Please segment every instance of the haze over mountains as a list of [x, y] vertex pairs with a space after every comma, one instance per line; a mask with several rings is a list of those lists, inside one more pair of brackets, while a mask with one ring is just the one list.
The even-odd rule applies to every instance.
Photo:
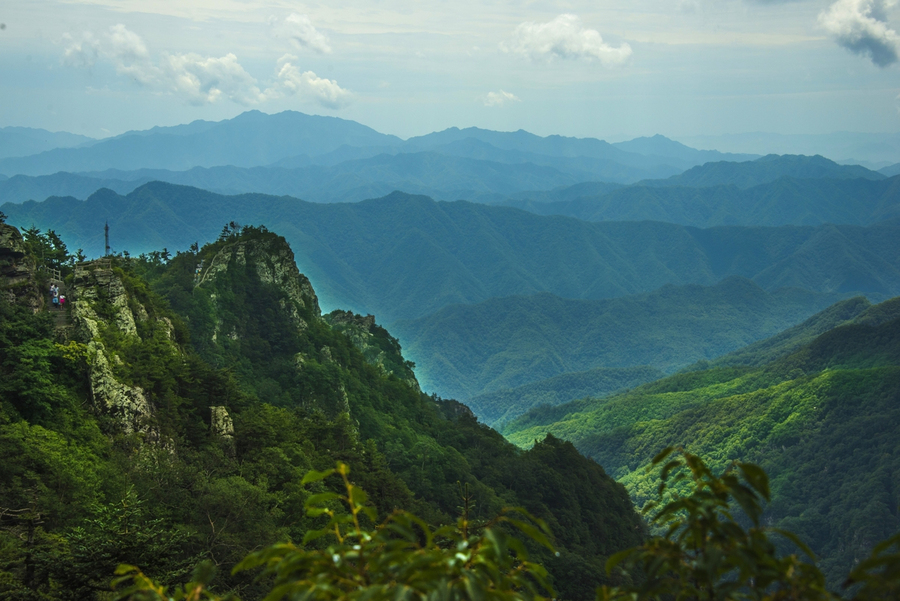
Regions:
[[103, 186], [124, 194], [153, 179], [200, 187], [223, 193], [260, 192], [291, 195], [317, 202], [352, 201], [384, 195], [394, 190], [427, 194], [439, 199], [497, 200], [520, 191], [545, 190], [586, 181], [632, 182], [675, 175], [688, 168], [712, 160], [742, 160], [753, 157], [696, 150], [660, 136], [613, 144], [591, 138], [541, 137], [525, 132], [497, 132], [475, 128], [453, 128], [404, 141], [351, 121], [292, 112], [269, 115], [251, 111], [219, 123], [200, 121], [185, 125], [132, 132], [75, 148], [56, 148], [32, 155], [0, 159], [0, 172], [13, 179], [0, 189], [0, 202], [39, 200], [51, 195], [85, 197]]
[[[834, 300], [859, 293], [878, 301], [900, 292], [900, 180], [858, 165], [841, 165], [821, 156], [735, 155], [696, 149], [658, 135], [612, 144], [599, 140], [456, 127], [403, 141], [352, 121], [287, 112], [269, 116], [253, 110], [230, 120], [154, 128], [94, 142], [72, 138], [45, 152], [0, 160], [0, 170], [11, 176], [0, 182], [0, 198], [11, 223], [54, 230], [89, 255], [101, 254], [103, 225], [110, 223], [114, 250], [138, 253], [216, 239], [223, 222], [261, 223], [286, 236], [326, 306], [374, 314], [397, 334], [419, 364], [421, 380], [441, 394], [466, 398], [585, 370], [651, 365], [663, 371], [717, 356], [797, 323]], [[690, 306], [702, 297], [735, 285], [744, 277], [746, 297], [769, 299], [743, 315], [746, 327], [728, 320], [737, 303], [692, 331], [677, 362], [657, 354], [625, 357], [624, 351], [567, 355], [567, 330], [587, 305], [576, 302], [621, 299], [617, 327], [634, 334], [663, 314], [642, 317], [639, 307], [663, 285], [694, 286]], [[544, 334], [506, 331], [501, 324], [541, 323]], [[674, 336], [661, 321], [647, 331], [648, 341]], [[483, 322], [498, 327], [469, 332], [470, 325]], [[442, 199], [467, 199], [478, 203], [434, 201]]]
[[699, 360], [712, 359], [779, 332], [835, 302], [834, 295], [809, 293], [795, 288], [781, 288], [770, 294], [745, 278], [730, 277], [711, 287], [669, 285], [651, 293], [606, 300], [566, 300], [547, 293], [523, 297], [496, 298], [474, 305], [454, 305], [417, 320], [396, 322], [391, 329], [404, 343], [406, 353], [419, 367], [422, 386], [461, 399], [527, 384], [569, 372], [580, 372], [597, 368], [625, 368], [649, 365], [668, 373]]
[[0, 159], [27, 156], [59, 148], [69, 148], [89, 145], [97, 141], [89, 137], [65, 132], [52, 132], [41, 129], [7, 126], [9, 127], [0, 127]]

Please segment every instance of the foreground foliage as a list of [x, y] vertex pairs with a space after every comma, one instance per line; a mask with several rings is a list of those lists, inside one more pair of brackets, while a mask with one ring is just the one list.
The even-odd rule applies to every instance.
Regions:
[[[528, 561], [528, 554], [522, 542], [508, 533], [502, 526], [512, 526], [551, 550], [546, 526], [520, 510], [525, 520], [514, 517], [517, 511], [507, 511], [493, 522], [475, 530], [465, 512], [456, 525], [434, 529], [412, 513], [397, 510], [375, 527], [365, 527], [378, 519], [375, 509], [365, 505], [367, 497], [361, 488], [351, 483], [347, 466], [339, 463], [337, 468], [320, 472], [311, 471], [303, 479], [304, 484], [318, 482], [336, 473], [342, 477], [345, 494], [326, 492], [310, 496], [306, 504], [308, 514], [313, 517], [326, 516], [328, 521], [323, 528], [308, 531], [301, 546], [291, 543], [278, 544], [250, 555], [234, 569], [240, 571], [261, 568], [259, 577], [268, 583], [267, 601], [283, 599], [511, 599], [543, 599], [542, 591], [554, 595], [543, 566]], [[171, 591], [154, 583], [136, 567], [124, 565], [118, 569], [118, 599], [157, 601], [206, 598], [222, 599], [208, 589], [211, 570], [201, 567], [195, 574], [195, 581]], [[324, 549], [306, 545], [325, 539], [329, 543]], [[335, 508], [334, 501], [346, 507], [344, 511]]]
[[[336, 473], [342, 477], [345, 494], [330, 492], [310, 496], [306, 504], [309, 516], [329, 518], [325, 527], [308, 531], [301, 547], [292, 543], [278, 544], [249, 555], [234, 571], [254, 570], [267, 587], [266, 600], [303, 599], [542, 599], [542, 591], [554, 596], [543, 567], [529, 561], [524, 544], [509, 534], [506, 524], [550, 549], [546, 525], [523, 512], [525, 519], [515, 519], [510, 510], [474, 533], [465, 505], [457, 526], [433, 529], [410, 512], [397, 511], [375, 527], [365, 527], [377, 519], [362, 490], [350, 482], [348, 468], [340, 463], [336, 469], [308, 473], [302, 482], [316, 483]], [[770, 495], [768, 476], [755, 464], [735, 462], [718, 476], [696, 455], [667, 448], [653, 459], [652, 467], [661, 471], [657, 500], [645, 506], [645, 513], [658, 533], [640, 545], [611, 556], [606, 569], [625, 573], [627, 585], [599, 587], [597, 601], [838, 601], [843, 597], [830, 590], [808, 547], [790, 532], [762, 525], [761, 519]], [[900, 589], [900, 534], [877, 546], [870, 557], [859, 564], [844, 583], [854, 601], [894, 600]], [[169, 590], [146, 576], [135, 566], [122, 565], [116, 582], [118, 600], [147, 601], [223, 600], [209, 588], [213, 571], [201, 565], [192, 583]], [[799, 553], [780, 553], [772, 536], [788, 539]], [[336, 501], [350, 511], [335, 510]], [[327, 547], [316, 546], [320, 540], [329, 540]]]
[[[810, 560], [814, 559], [810, 550], [790, 532], [760, 525], [764, 503], [769, 500], [769, 485], [767, 475], [755, 464], [735, 463], [717, 477], [699, 457], [682, 451], [672, 459], [672, 449], [668, 448], [653, 459], [652, 467], [661, 466], [658, 500], [645, 505], [645, 513], [661, 534], [647, 541], [643, 546], [621, 552], [609, 560], [609, 568], [641, 573], [644, 577], [640, 583], [631, 587], [618, 589], [603, 588], [599, 597], [604, 600], [695, 599], [699, 601], [730, 600], [792, 600], [816, 601], [836, 598], [827, 590], [824, 576], [816, 566], [795, 554], [780, 555], [769, 534], [780, 534], [795, 543]], [[686, 495], [675, 492], [686, 487]], [[745, 528], [741, 521], [749, 521], [749, 528]]]

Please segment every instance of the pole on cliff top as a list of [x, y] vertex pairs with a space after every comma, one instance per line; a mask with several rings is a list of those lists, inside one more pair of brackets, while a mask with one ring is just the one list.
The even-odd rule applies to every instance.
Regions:
[[110, 254], [109, 235], [109, 229], [108, 220], [105, 224], [105, 256], [109, 256]]

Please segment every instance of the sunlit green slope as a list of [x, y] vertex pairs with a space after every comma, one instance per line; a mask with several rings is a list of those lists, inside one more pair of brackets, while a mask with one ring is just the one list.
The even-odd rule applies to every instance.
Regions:
[[655, 495], [655, 483], [645, 470], [650, 456], [667, 445], [680, 445], [719, 466], [736, 459], [760, 463], [772, 477], [773, 502], [768, 512], [768, 521], [792, 529], [821, 556], [824, 569], [835, 577], [867, 553], [873, 543], [900, 530], [898, 515], [900, 460], [900, 325], [896, 300], [872, 307], [787, 354], [760, 367], [728, 366], [676, 375], [606, 399], [578, 401], [564, 406], [534, 410], [506, 426], [507, 438], [526, 447], [549, 432], [575, 443], [578, 449], [602, 463], [630, 492], [639, 506]]

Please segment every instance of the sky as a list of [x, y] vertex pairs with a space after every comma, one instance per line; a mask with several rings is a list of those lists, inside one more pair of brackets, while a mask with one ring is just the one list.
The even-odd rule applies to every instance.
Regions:
[[254, 109], [269, 113], [287, 110], [346, 118], [404, 138], [458, 126], [620, 140], [659, 133], [673, 138], [763, 131], [787, 134], [820, 134], [834, 132], [900, 132], [900, 8], [896, 0], [601, 0], [518, 1], [332, 0], [325, 2], [239, 0], [5, 0], [0, 7], [0, 126], [27, 126], [99, 137], [201, 119], [217, 121]]

